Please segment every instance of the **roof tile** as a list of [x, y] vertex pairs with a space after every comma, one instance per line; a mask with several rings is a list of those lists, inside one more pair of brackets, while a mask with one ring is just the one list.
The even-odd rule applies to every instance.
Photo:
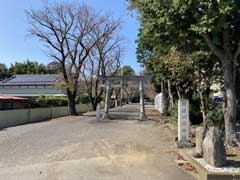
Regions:
[[13, 85], [30, 84], [53, 84], [56, 78], [56, 75], [52, 74], [34, 75], [36, 74], [26, 74], [24, 75], [15, 75], [5, 80], [0, 82], [0, 85]]

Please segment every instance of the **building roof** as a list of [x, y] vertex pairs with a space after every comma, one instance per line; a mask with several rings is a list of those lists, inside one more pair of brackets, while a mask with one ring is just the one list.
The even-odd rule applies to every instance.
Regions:
[[22, 75], [15, 75], [7, 79], [0, 82], [0, 86], [9, 85], [53, 85], [55, 80], [56, 80], [56, 75], [54, 74], [43, 74], [39, 75], [31, 74], [26, 74]]
[[0, 93], [0, 100], [28, 100], [25, 98], [12, 96], [1, 95]]

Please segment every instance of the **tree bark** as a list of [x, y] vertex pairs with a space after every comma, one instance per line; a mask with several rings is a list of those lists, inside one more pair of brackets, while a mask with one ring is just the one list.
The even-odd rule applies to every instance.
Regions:
[[77, 115], [76, 106], [76, 92], [72, 92], [69, 90], [67, 90], [68, 100], [69, 114], [72, 115]]
[[93, 111], [96, 111], [96, 108], [97, 106], [95, 98], [91, 97], [90, 96], [91, 100], [91, 103]]
[[170, 109], [174, 107], [174, 101], [171, 89], [171, 84], [170, 80], [166, 81], [168, 82], [168, 92], [170, 99]]
[[234, 77], [232, 64], [225, 60], [225, 63], [223, 64], [224, 74], [225, 94], [224, 102], [223, 106], [225, 123], [225, 128], [226, 144], [229, 146], [233, 146], [235, 143], [239, 145], [239, 144], [236, 140], [236, 111], [237, 107], [236, 100], [236, 93], [233, 79]]
[[227, 25], [223, 33], [223, 50], [216, 47], [212, 40], [208, 34], [204, 34], [203, 37], [205, 41], [208, 45], [209, 47], [220, 60], [221, 60], [223, 68], [224, 79], [225, 95], [223, 107], [224, 112], [225, 132], [225, 140], [227, 145], [230, 146], [236, 145], [240, 146], [240, 142], [237, 140], [236, 135], [236, 117], [237, 107], [236, 100], [235, 79], [235, 70], [236, 66], [235, 61], [239, 54], [239, 48], [236, 52], [234, 56], [232, 53], [232, 50], [230, 38], [230, 34], [228, 26]]
[[201, 73], [199, 71], [199, 79], [198, 83], [199, 89], [200, 103], [200, 107], [203, 119], [203, 126], [206, 127], [206, 104], [203, 91], [204, 91], [204, 87], [203, 86]]

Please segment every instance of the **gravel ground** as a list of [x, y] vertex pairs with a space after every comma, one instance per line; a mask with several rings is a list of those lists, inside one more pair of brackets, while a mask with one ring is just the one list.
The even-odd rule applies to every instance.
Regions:
[[[112, 120], [97, 123], [93, 114], [85, 114], [85, 116], [69, 117], [60, 118], [44, 122], [14, 127], [0, 131], [0, 151], [1, 155], [0, 160], [0, 180], [24, 180], [47, 179], [52, 180], [59, 179], [80, 180], [84, 179], [89, 180], [97, 180], [101, 179], [108, 180], [155, 180], [164, 179], [162, 180], [181, 179], [187, 180], [194, 179], [190, 175], [178, 168], [174, 161], [175, 157], [174, 150], [174, 132], [166, 124], [153, 121], [140, 121], [136, 120], [138, 115], [138, 106], [134, 105], [130, 105], [111, 110]], [[152, 106], [148, 106], [147, 111], [151, 111]]]

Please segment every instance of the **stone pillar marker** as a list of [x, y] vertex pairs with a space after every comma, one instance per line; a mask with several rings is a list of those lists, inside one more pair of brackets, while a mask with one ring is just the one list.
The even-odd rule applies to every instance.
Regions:
[[114, 102], [115, 104], [115, 108], [118, 107], [118, 101], [117, 96], [116, 89], [114, 90], [115, 98]]
[[146, 118], [145, 112], [144, 101], [144, 89], [143, 85], [144, 87], [143, 82], [142, 80], [139, 81], [139, 85], [140, 99], [140, 117], [139, 117], [141, 120]]
[[178, 102], [178, 139], [176, 143], [178, 148], [189, 147], [193, 145], [190, 143], [189, 134], [190, 123], [189, 118], [189, 100], [187, 99], [179, 99]]
[[156, 95], [155, 98], [155, 109], [157, 109], [162, 115], [163, 111], [163, 98], [162, 93], [160, 93]]
[[96, 115], [96, 119], [98, 123], [101, 119], [101, 115], [100, 104], [97, 104]]
[[107, 80], [106, 83], [107, 84], [106, 89], [105, 105], [105, 106], [103, 118], [105, 119], [109, 118], [109, 114], [110, 102], [110, 95], [111, 85], [111, 81], [109, 80]]

